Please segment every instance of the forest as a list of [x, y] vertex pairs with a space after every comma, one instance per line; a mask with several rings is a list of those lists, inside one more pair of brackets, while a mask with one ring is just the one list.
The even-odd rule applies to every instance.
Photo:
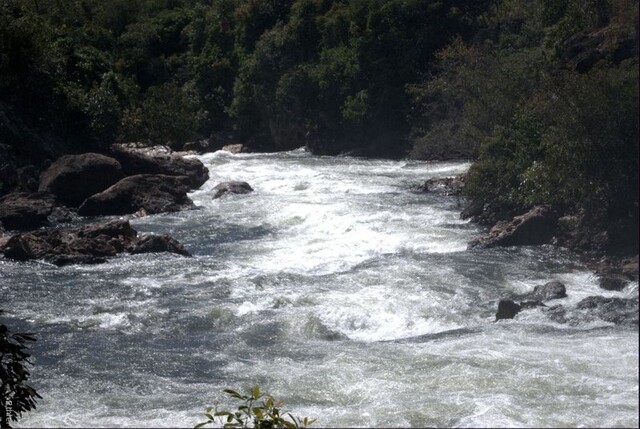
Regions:
[[[475, 159], [466, 183], [467, 215], [491, 224], [539, 204], [549, 204], [563, 213], [580, 215], [580, 222], [606, 224], [615, 246], [629, 250], [629, 229], [638, 223], [638, 59], [637, 55], [638, 1], [628, 0], [486, 0], [479, 1], [375, 0], [113, 0], [5, 0], [0, 7], [0, 151], [5, 163], [39, 169], [61, 154], [105, 150], [115, 142], [139, 141], [181, 149], [185, 142], [203, 139], [238, 142], [255, 151], [289, 150], [303, 146], [318, 155], [346, 155], [426, 160]], [[0, 194], [13, 190], [11, 184], [0, 173]]]

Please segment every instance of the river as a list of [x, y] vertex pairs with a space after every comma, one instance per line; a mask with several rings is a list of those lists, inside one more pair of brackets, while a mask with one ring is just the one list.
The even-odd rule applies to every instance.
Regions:
[[[16, 426], [35, 427], [162, 427], [191, 426], [203, 420], [204, 408], [218, 399], [222, 408], [232, 408], [222, 388], [246, 389], [256, 383], [282, 401], [294, 415], [317, 418], [316, 427], [436, 426], [459, 427], [638, 427], [638, 331], [599, 321], [573, 325], [552, 323], [539, 308], [520, 313], [516, 319], [494, 322], [498, 299], [532, 290], [534, 286], [556, 279], [566, 284], [569, 304], [591, 295], [638, 297], [637, 282], [617, 293], [600, 290], [592, 274], [572, 253], [547, 246], [466, 250], [466, 244], [480, 229], [459, 218], [460, 203], [455, 197], [411, 192], [409, 188], [431, 177], [443, 177], [466, 171], [468, 162], [424, 162], [315, 157], [300, 150], [275, 154], [233, 154], [218, 152], [199, 157], [210, 170], [211, 179], [191, 195], [198, 209], [131, 220], [139, 232], [170, 233], [195, 256], [189, 259], [171, 254], [125, 255], [101, 265], [57, 267], [42, 262], [18, 263], [0, 259], [0, 307], [11, 311], [11, 328], [37, 333], [31, 383], [43, 397], [35, 411], [26, 413]], [[225, 180], [248, 181], [256, 192], [212, 199], [214, 185]]]

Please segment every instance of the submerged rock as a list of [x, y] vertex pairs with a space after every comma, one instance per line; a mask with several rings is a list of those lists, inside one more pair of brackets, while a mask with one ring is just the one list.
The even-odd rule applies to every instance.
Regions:
[[138, 239], [137, 242], [132, 245], [129, 252], [133, 254], [146, 253], [154, 253], [163, 252], [176, 253], [185, 256], [192, 256], [185, 249], [183, 245], [168, 235], [162, 235], [150, 234]]
[[240, 181], [229, 181], [220, 183], [212, 189], [217, 192], [213, 195], [213, 199], [216, 199], [227, 193], [244, 194], [252, 192], [253, 188], [246, 182]]
[[169, 236], [160, 236], [159, 240], [154, 237], [144, 236], [138, 237], [137, 233], [130, 225], [128, 221], [118, 220], [111, 222], [92, 224], [77, 228], [65, 229], [49, 229], [13, 235], [0, 249], [6, 258], [19, 261], [25, 261], [35, 259], [41, 259], [59, 266], [80, 263], [84, 264], [104, 262], [107, 257], [111, 257], [123, 252], [137, 253], [168, 252], [189, 256], [183, 246]]
[[617, 325], [635, 326], [639, 326], [639, 307], [638, 298], [632, 299], [626, 298], [595, 296], [590, 296], [580, 301], [577, 305], [577, 309], [587, 310], [589, 314], [605, 321], [613, 323]]
[[557, 323], [567, 323], [567, 310], [563, 305], [559, 304], [554, 306], [545, 308], [543, 310], [549, 318], [553, 321]]
[[598, 277], [598, 283], [601, 288], [606, 290], [615, 291], [619, 291], [625, 288], [625, 286], [629, 283], [628, 279], [620, 275], [603, 275]]

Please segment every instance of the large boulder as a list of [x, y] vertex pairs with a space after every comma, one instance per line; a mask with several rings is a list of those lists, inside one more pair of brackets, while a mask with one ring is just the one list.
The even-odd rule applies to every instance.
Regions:
[[35, 229], [49, 224], [49, 216], [53, 211], [56, 206], [55, 197], [51, 194], [45, 192], [32, 194], [20, 192], [16, 192], [0, 198], [0, 222], [7, 230], [20, 230]]
[[124, 177], [121, 165], [117, 160], [97, 153], [87, 153], [78, 155], [66, 155], [59, 158], [46, 170], [40, 175], [39, 191], [52, 193], [62, 204], [72, 207], [77, 207], [88, 197], [104, 190]]
[[208, 169], [197, 159], [189, 158], [185, 158], [173, 152], [169, 148], [163, 147], [148, 147], [137, 144], [116, 144], [111, 146], [111, 151], [113, 155], [121, 164], [126, 175], [152, 174], [158, 175], [183, 176], [188, 177], [188, 184], [191, 189], [197, 189], [209, 179]]
[[489, 233], [475, 239], [469, 243], [469, 248], [476, 248], [474, 247], [487, 248], [501, 246], [536, 245], [549, 243], [554, 235], [556, 228], [558, 218], [555, 212], [547, 206], [536, 206], [528, 212], [522, 215], [514, 217], [511, 221], [500, 222], [491, 229]]
[[156, 175], [142, 174], [127, 177], [105, 190], [86, 199], [77, 211], [79, 215], [84, 216], [132, 214], [141, 211], [147, 214], [152, 214], [166, 212], [173, 212], [192, 207], [194, 203], [186, 196], [189, 189], [189, 178], [185, 176]]
[[242, 194], [250, 193], [254, 190], [247, 182], [241, 181], [230, 181], [226, 182], [222, 182], [216, 185], [213, 189], [215, 192], [212, 199], [216, 199], [227, 193]]
[[[139, 237], [128, 221], [118, 220], [110, 222], [86, 225], [82, 227], [63, 230], [59, 229], [46, 229], [12, 236], [0, 249], [6, 258], [19, 261], [42, 259], [59, 266], [80, 263], [98, 263], [103, 262], [108, 258], [123, 252], [138, 253], [163, 252], [170, 252], [190, 256], [181, 244], [167, 236], [161, 236], [160, 240], [146, 236]], [[165, 245], [157, 244], [164, 241]]]

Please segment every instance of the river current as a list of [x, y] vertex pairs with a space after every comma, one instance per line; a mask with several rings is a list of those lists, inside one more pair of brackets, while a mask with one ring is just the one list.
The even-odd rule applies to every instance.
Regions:
[[[34, 332], [32, 384], [42, 396], [35, 411], [26, 413], [16, 426], [185, 427], [203, 421], [203, 410], [217, 400], [222, 408], [233, 408], [222, 389], [244, 390], [256, 383], [282, 401], [294, 415], [316, 418], [315, 427], [514, 427], [638, 427], [638, 331], [601, 322], [572, 325], [554, 323], [537, 308], [520, 313], [516, 319], [493, 323], [498, 300], [552, 280], [564, 282], [568, 296], [563, 303], [573, 304], [590, 295], [638, 297], [638, 283], [630, 284], [621, 293], [601, 290], [591, 272], [570, 252], [546, 246], [466, 250], [466, 243], [481, 229], [459, 218], [460, 202], [454, 197], [413, 192], [409, 188], [429, 178], [464, 173], [469, 163], [400, 161], [315, 157], [301, 150], [276, 154], [233, 154], [218, 152], [199, 157], [210, 170], [210, 180], [190, 195], [198, 209], [132, 219], [132, 225], [140, 232], [170, 233], [195, 256], [191, 259], [169, 254], [122, 255], [102, 265], [57, 267], [42, 262], [18, 263], [0, 259], [0, 307], [9, 311], [12, 330]], [[212, 200], [214, 185], [227, 180], [246, 180], [256, 191]]]

